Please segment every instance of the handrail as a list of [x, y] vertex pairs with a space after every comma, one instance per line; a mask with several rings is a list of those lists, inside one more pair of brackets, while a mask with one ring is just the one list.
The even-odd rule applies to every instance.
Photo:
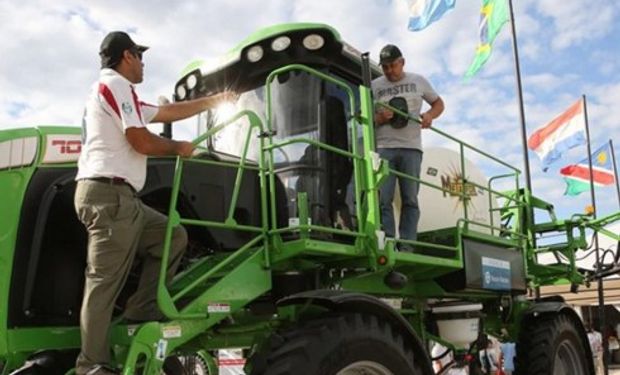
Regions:
[[[218, 222], [176, 218], [170, 220], [165, 246], [169, 246], [172, 224], [177, 225], [183, 224], [225, 228], [233, 225], [240, 230], [268, 235], [289, 232], [314, 230], [328, 233], [358, 237], [365, 235], [359, 225], [356, 232], [304, 223], [296, 227], [276, 228], [275, 169], [274, 150], [283, 148], [289, 145], [303, 143], [351, 159], [354, 165], [356, 213], [358, 218], [362, 218], [362, 207], [361, 200], [363, 176], [361, 175], [364, 156], [360, 155], [357, 132], [358, 131], [354, 92], [348, 83], [306, 66], [298, 64], [292, 64], [276, 70], [270, 73], [265, 82], [266, 98], [266, 124], [263, 124], [254, 112], [247, 110], [242, 111], [227, 121], [213, 127], [193, 141], [196, 146], [246, 115], [250, 119], [250, 125], [244, 141], [243, 153], [238, 164], [199, 160], [195, 162], [210, 164], [217, 164], [237, 168], [236, 182], [226, 220], [222, 223]], [[348, 120], [351, 143], [351, 152], [313, 139], [303, 137], [287, 139], [281, 142], [274, 142], [272, 96], [272, 84], [276, 77], [293, 70], [302, 71], [342, 88], [349, 100]], [[461, 164], [462, 182], [488, 192], [490, 200], [492, 194], [514, 202], [518, 206], [523, 204], [518, 198], [490, 188], [494, 179], [514, 176], [518, 184], [519, 170], [497, 158], [466, 143], [438, 129], [430, 128], [436, 133], [459, 144]], [[233, 218], [234, 210], [240, 191], [240, 183], [245, 169], [258, 170], [262, 179], [269, 179], [271, 202], [266, 199], [266, 189], [261, 189], [261, 202], [264, 206], [262, 211], [263, 217], [261, 228], [237, 224]], [[467, 148], [509, 169], [514, 173], [492, 177], [487, 187], [474, 182], [465, 179], [465, 159], [464, 154]], [[475, 225], [512, 234], [519, 238], [521, 234], [513, 232], [467, 219], [467, 189], [463, 189], [457, 194], [440, 186], [388, 168], [389, 172], [397, 176], [415, 181], [446, 193], [459, 196], [464, 202], [465, 219], [457, 222], [457, 226]], [[250, 139], [254, 129], [259, 129], [261, 142], [258, 167], [246, 165]], [[176, 200], [178, 196], [178, 182], [183, 159], [178, 159], [175, 177], [174, 202], [171, 200], [171, 215], [175, 214]], [[414, 121], [420, 120], [382, 103], [378, 103]], [[161, 288], [165, 279], [165, 268], [162, 266], [160, 277]], [[271, 206], [271, 220], [273, 226], [270, 231], [267, 205]], [[494, 208], [491, 203], [489, 210], [492, 219]], [[265, 254], [267, 267], [269, 263], [268, 250]], [[162, 264], [166, 264], [167, 259], [163, 259]], [[165, 304], [167, 298], [161, 298]]]
[[451, 246], [433, 243], [415, 240], [393, 239], [389, 239], [385, 242], [405, 243], [408, 244], [417, 245], [421, 245], [425, 247], [434, 249], [443, 250], [454, 251], [458, 251], [458, 246]]
[[[519, 186], [518, 173], [507, 173], [509, 174], [504, 174], [493, 176], [489, 179], [487, 185], [489, 193], [490, 220], [492, 227], [494, 224], [493, 212], [498, 211], [502, 211], [506, 209], [506, 205], [503, 207], [494, 208], [493, 205], [492, 195], [490, 193], [493, 192], [492, 187], [494, 181], [499, 179], [511, 177], [515, 177], [515, 184], [517, 193], [517, 197], [513, 198], [509, 196], [502, 193], [500, 194], [494, 192], [496, 195], [504, 198], [508, 201], [513, 201], [517, 203], [513, 208], [521, 208], [522, 203], [518, 194], [519, 190]], [[494, 234], [493, 228], [490, 233]]]
[[[263, 124], [259, 117], [253, 111], [243, 110], [221, 124], [215, 126], [193, 141], [193, 145], [198, 145], [206, 139], [234, 123], [243, 117], [247, 117], [249, 121], [249, 127], [244, 145], [244, 150], [238, 165], [229, 165], [237, 168], [237, 172], [233, 194], [226, 219], [224, 223], [202, 220], [185, 219], [181, 218], [176, 210], [183, 171], [183, 164], [186, 159], [177, 156], [169, 209], [169, 219], [167, 224], [157, 289], [157, 301], [160, 309], [169, 319], [192, 319], [205, 317], [201, 314], [184, 314], [179, 312], [174, 303], [176, 301], [200, 283], [213, 275], [218, 271], [245, 253], [262, 239], [266, 243], [267, 224], [266, 201], [265, 191], [261, 188], [261, 227], [238, 225], [233, 218], [234, 212], [240, 189], [243, 172], [246, 168], [247, 153], [249, 146], [249, 140], [255, 127], [263, 134]], [[172, 232], [174, 227], [182, 224], [197, 225], [224, 228], [234, 225], [236, 229], [259, 233], [259, 234], [227, 258], [179, 292], [173, 297], [165, 284], [172, 240]], [[259, 155], [259, 175], [261, 186], [265, 186], [265, 171], [262, 151]], [[269, 266], [269, 255], [265, 250], [265, 266]], [[261, 149], [265, 146], [261, 137]], [[196, 162], [207, 164], [204, 160]], [[186, 160], [192, 162], [192, 158]]]
[[[495, 210], [492, 203], [492, 194], [514, 202], [518, 206], [523, 206], [525, 203], [521, 201], [519, 195], [512, 197], [491, 188], [491, 184], [494, 179], [507, 177], [511, 176], [515, 176], [516, 191], [518, 191], [518, 177], [521, 171], [507, 163], [452, 136], [434, 127], [428, 128], [446, 138], [455, 142], [459, 145], [459, 152], [462, 180], [463, 185], [469, 184], [485, 191], [489, 196], [489, 214], [491, 225], [487, 227], [491, 228], [491, 235], [498, 228], [493, 225], [493, 213]], [[514, 172], [491, 177], [487, 186], [484, 186], [472, 181], [465, 179], [465, 147], [513, 171]], [[455, 195], [454, 193], [433, 184], [426, 182], [419, 178], [402, 173], [389, 168], [389, 172], [397, 176], [413, 180], [424, 185]], [[409, 113], [404, 112], [385, 103], [376, 102], [375, 105], [386, 108], [395, 113], [405, 117], [408, 119], [421, 124], [421, 119], [410, 115]], [[464, 203], [468, 198], [465, 188], [458, 194]], [[468, 219], [467, 204], [463, 204], [464, 218]], [[482, 224], [467, 219], [466, 223], [470, 222], [473, 224]], [[508, 234], [509, 232], [504, 230]]]
[[[353, 169], [355, 202], [361, 202], [362, 193], [361, 188], [362, 178], [361, 174], [362, 170], [362, 158], [359, 153], [357, 141], [357, 132], [355, 106], [355, 96], [351, 87], [345, 82], [302, 64], [291, 64], [275, 70], [269, 74], [265, 82], [266, 94], [266, 115], [269, 140], [270, 144], [265, 151], [269, 151], [269, 181], [271, 186], [275, 186], [274, 159], [273, 150], [292, 143], [305, 142], [313, 145], [344, 156], [351, 157], [354, 165]], [[329, 82], [339, 87], [345, 91], [349, 100], [348, 124], [351, 132], [351, 153], [323, 143], [308, 139], [304, 139], [300, 138], [286, 141], [279, 144], [273, 142], [272, 115], [272, 99], [271, 84], [277, 76], [291, 71], [302, 71], [319, 78], [324, 81]], [[276, 226], [275, 189], [271, 189], [271, 218], [274, 229]], [[358, 219], [362, 217], [362, 209], [361, 204], [356, 204], [356, 215]], [[358, 231], [362, 230], [358, 225]]]
[[[241, 118], [247, 116], [249, 120], [250, 124], [249, 128], [247, 132], [244, 144], [243, 153], [240, 159], [237, 169], [237, 173], [227, 217], [224, 223], [234, 225], [236, 223], [233, 217], [234, 213], [234, 208], [237, 202], [241, 185], [244, 170], [247, 159], [247, 154], [252, 133], [253, 128], [257, 127], [262, 134], [264, 129], [263, 125], [258, 116], [255, 112], [248, 110], [243, 110], [221, 124], [215, 126], [194, 140], [193, 143], [196, 145], [220, 131], [233, 124]], [[259, 171], [262, 171], [262, 163], [259, 163]]]
[[[513, 170], [516, 172], [521, 173], [521, 171], [513, 166], [481, 150], [479, 150], [473, 146], [454, 137], [432, 126], [427, 128], [443, 136], [476, 152], [486, 157], [503, 165], [508, 168]], [[393, 107], [392, 107], [385, 103], [377, 102], [376, 105], [382, 106], [398, 114], [416, 122], [421, 124], [421, 120], [412, 116]]]
[[[278, 143], [272, 141], [272, 121], [273, 115], [271, 101], [271, 84], [278, 75], [294, 70], [303, 71], [339, 86], [347, 93], [350, 103], [350, 119], [355, 119], [354, 106], [354, 95], [349, 85], [333, 77], [300, 64], [293, 64], [274, 71], [269, 75], [266, 81], [266, 112], [268, 132], [270, 139], [270, 143], [263, 151], [269, 151], [270, 160], [269, 167], [270, 181], [273, 187], [275, 177], [273, 172], [274, 164], [273, 150], [295, 143], [305, 143], [344, 156], [352, 158], [354, 163], [364, 160], [357, 150], [357, 139], [356, 126], [351, 126], [352, 136], [351, 145], [353, 152], [348, 152], [321, 142], [306, 138], [299, 138], [291, 139]], [[514, 176], [518, 188], [518, 178], [520, 170], [496, 157], [489, 154], [438, 129], [430, 127], [432, 130], [442, 136], [459, 144], [462, 173], [465, 177], [465, 147], [513, 171], [513, 173], [492, 177], [489, 184], [496, 178]], [[492, 200], [492, 195], [514, 202], [518, 206], [525, 204], [517, 197], [513, 197], [493, 189], [489, 186], [484, 186], [472, 181], [467, 181], [463, 176], [463, 183], [482, 189], [489, 194], [489, 199]], [[454, 193], [437, 185], [425, 182], [421, 179], [398, 172], [388, 168], [390, 172], [400, 177], [408, 178], [446, 193], [454, 194]], [[413, 121], [420, 122], [420, 119], [414, 117], [384, 103], [375, 103], [378, 105], [383, 106]], [[358, 168], [354, 168], [355, 174], [355, 201], [359, 202], [360, 196], [359, 188], [360, 184], [360, 177], [358, 173]], [[494, 226], [493, 217], [494, 207], [492, 202], [489, 206], [489, 211], [492, 235], [495, 230], [501, 229]], [[272, 222], [275, 223], [275, 199], [272, 199]], [[464, 203], [468, 199], [465, 188], [459, 194]], [[357, 218], [361, 217], [360, 206], [359, 203], [356, 208]], [[468, 217], [466, 204], [463, 205], [464, 217]], [[503, 229], [504, 234], [510, 232]], [[476, 223], [468, 220], [467, 222]]]
[[335, 234], [353, 237], [363, 237], [366, 235], [364, 233], [328, 227], [309, 224], [302, 224], [292, 227], [284, 227], [270, 230], [268, 234], [277, 234], [301, 231], [305, 230], [310, 231], [310, 230], [319, 231], [326, 233]]
[[[192, 158], [190, 162], [198, 164], [203, 164], [219, 166], [233, 168], [238, 168], [238, 163], [224, 161], [210, 160]], [[248, 170], [259, 171], [261, 170], [259, 166], [247, 165], [244, 168]]]
[[194, 139], [192, 142], [195, 146], [199, 144], [223, 129], [233, 124], [241, 118], [247, 116], [250, 120], [251, 126], [258, 126], [263, 133], [264, 129], [263, 125], [258, 115], [254, 111], [248, 110], [242, 110], [235, 115], [224, 122], [215, 126], [204, 133], [200, 136]]
[[326, 150], [344, 156], [352, 158], [363, 159], [361, 156], [353, 154], [352, 152], [345, 151], [341, 149], [309, 138], [294, 138], [283, 142], [273, 143], [265, 147], [266, 150], [271, 150], [284, 147], [292, 144], [303, 143], [309, 144], [318, 148]]
[[205, 273], [201, 275], [197, 278], [194, 281], [178, 292], [171, 299], [176, 302], [183, 297], [199, 284], [207, 280], [211, 277], [216, 274], [221, 270], [248, 252], [262, 239], [264, 239], [264, 235], [258, 235], [248, 242], [243, 246]]
[[[390, 172], [397, 176], [401, 177], [418, 182], [422, 184], [436, 189], [446, 193], [455, 194], [451, 192], [451, 191], [440, 186], [423, 180], [414, 176], [409, 175], [399, 171], [394, 170], [390, 168]], [[518, 200], [507, 195], [503, 194], [503, 192], [493, 190], [471, 181], [465, 181], [473, 186], [478, 187], [484, 190], [505, 198], [512, 201], [516, 201]]]
[[459, 223], [463, 223], [464, 226], [470, 225], [485, 227], [490, 229], [494, 229], [499, 231], [503, 231], [506, 233], [508, 233], [520, 238], [526, 238], [526, 235], [513, 231], [499, 227], [498, 227], [483, 223], [481, 223], [471, 220], [461, 218], [456, 222]]

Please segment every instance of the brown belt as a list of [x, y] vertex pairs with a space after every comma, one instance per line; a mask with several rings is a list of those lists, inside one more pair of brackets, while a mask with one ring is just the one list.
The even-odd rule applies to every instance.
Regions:
[[108, 184], [113, 185], [125, 185], [129, 187], [135, 194], [135, 190], [131, 184], [129, 184], [127, 180], [123, 178], [119, 177], [92, 177], [90, 178], [86, 178], [83, 180], [89, 180]]

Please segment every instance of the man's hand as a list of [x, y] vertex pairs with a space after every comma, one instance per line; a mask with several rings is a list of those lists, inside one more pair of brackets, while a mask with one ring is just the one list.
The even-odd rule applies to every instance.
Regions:
[[378, 125], [382, 125], [386, 124], [390, 122], [394, 116], [394, 112], [388, 109], [384, 108], [382, 108], [375, 113], [375, 124]]
[[423, 129], [430, 128], [434, 119], [439, 117], [443, 113], [445, 106], [440, 96], [432, 103], [430, 103], [431, 107], [428, 111], [421, 114], [420, 118], [421, 122], [421, 126]]
[[195, 148], [194, 144], [190, 142], [184, 141], [178, 141], [177, 144], [177, 155], [178, 155], [185, 158], [191, 157]]
[[423, 112], [420, 117], [421, 123], [421, 128], [425, 129], [431, 127], [433, 120], [433, 116], [427, 112]]

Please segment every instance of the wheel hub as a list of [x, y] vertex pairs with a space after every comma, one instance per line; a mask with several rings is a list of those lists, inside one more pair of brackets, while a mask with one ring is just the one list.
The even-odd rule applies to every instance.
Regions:
[[370, 361], [360, 361], [349, 365], [343, 369], [339, 371], [336, 375], [394, 375], [391, 371], [384, 366], [378, 363]]

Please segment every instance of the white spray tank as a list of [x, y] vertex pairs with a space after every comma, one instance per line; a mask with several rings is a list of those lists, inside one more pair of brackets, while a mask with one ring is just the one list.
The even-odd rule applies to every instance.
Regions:
[[[448, 228], [456, 227], [459, 219], [465, 218], [465, 204], [466, 206], [468, 220], [478, 223], [499, 228], [501, 223], [499, 211], [490, 212], [491, 204], [497, 208], [497, 203], [494, 195], [489, 201], [489, 192], [472, 184], [488, 187], [488, 180], [484, 173], [472, 162], [465, 158], [465, 183], [463, 183], [460, 153], [449, 149], [438, 147], [424, 148], [420, 177], [424, 182], [440, 187], [448, 191], [443, 191], [436, 188], [421, 184], [418, 196], [418, 201], [421, 213], [418, 229], [418, 233]], [[397, 229], [400, 216], [400, 194], [396, 192], [394, 203], [395, 220]], [[474, 225], [469, 228], [482, 233], [491, 234], [491, 228]], [[461, 193], [465, 191], [466, 198], [464, 201]], [[498, 231], [494, 230], [496, 236]]]

